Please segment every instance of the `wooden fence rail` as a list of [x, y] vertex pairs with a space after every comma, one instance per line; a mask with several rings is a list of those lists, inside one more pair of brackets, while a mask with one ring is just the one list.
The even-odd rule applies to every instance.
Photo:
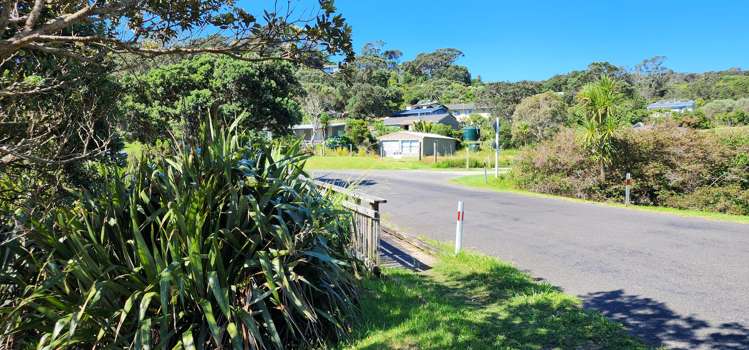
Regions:
[[388, 202], [385, 199], [320, 181], [316, 180], [313, 182], [322, 189], [340, 194], [344, 197], [342, 205], [352, 213], [352, 249], [356, 257], [365, 264], [369, 268], [379, 265], [379, 242], [381, 233], [380, 218], [380, 204]]

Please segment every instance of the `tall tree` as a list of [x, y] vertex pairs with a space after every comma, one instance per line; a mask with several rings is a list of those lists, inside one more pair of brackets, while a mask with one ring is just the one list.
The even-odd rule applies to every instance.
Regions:
[[606, 180], [606, 168], [611, 162], [614, 150], [613, 143], [614, 134], [621, 123], [621, 104], [623, 100], [617, 81], [607, 76], [603, 76], [596, 82], [585, 85], [576, 97], [577, 101], [576, 109], [585, 132], [584, 143], [594, 160], [598, 163], [601, 179]]
[[647, 99], [652, 99], [663, 98], [668, 93], [668, 83], [673, 72], [665, 66], [666, 56], [656, 56], [644, 60], [634, 67], [635, 84], [641, 95]]

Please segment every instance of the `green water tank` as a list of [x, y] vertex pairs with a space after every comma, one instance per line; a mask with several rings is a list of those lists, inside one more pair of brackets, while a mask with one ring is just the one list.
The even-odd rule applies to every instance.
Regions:
[[464, 127], [463, 130], [463, 140], [466, 141], [472, 142], [473, 141], [478, 141], [479, 139], [479, 128], [470, 126], [471, 127]]

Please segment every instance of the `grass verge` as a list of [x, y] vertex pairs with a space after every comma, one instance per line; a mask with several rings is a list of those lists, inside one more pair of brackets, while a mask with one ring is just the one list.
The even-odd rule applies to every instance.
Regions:
[[[309, 170], [342, 170], [346, 169], [355, 170], [405, 170], [428, 169], [465, 169], [465, 154], [460, 151], [453, 156], [439, 157], [436, 163], [430, 156], [422, 160], [414, 159], [402, 159], [382, 158], [371, 155], [350, 154], [345, 149], [344, 150], [330, 151], [329, 155], [323, 156], [316, 155], [307, 160], [305, 168]], [[469, 154], [469, 164], [473, 170], [482, 168], [484, 164], [493, 164], [493, 154], [485, 150]], [[509, 166], [517, 154], [517, 150], [501, 150], [500, 166], [505, 167]]]
[[497, 179], [490, 176], [486, 184], [483, 175], [470, 175], [451, 179], [453, 183], [469, 187], [487, 189], [502, 192], [510, 192], [539, 197], [560, 199], [583, 203], [602, 205], [621, 208], [651, 212], [671, 214], [686, 217], [694, 217], [739, 223], [749, 224], [749, 216], [732, 215], [728, 214], [695, 210], [679, 209], [675, 208], [635, 205], [625, 206], [624, 204], [607, 202], [600, 202], [568, 197], [537, 193], [519, 189], [511, 178], [507, 176], [501, 177]]
[[534, 281], [531, 277], [508, 264], [486, 256], [470, 253], [461, 253], [457, 258], [444, 249], [433, 269], [421, 274], [401, 269], [385, 269], [383, 278], [366, 280], [361, 304], [363, 321], [349, 340], [337, 346], [341, 349], [547, 349], [555, 348], [572, 349], [639, 349], [646, 348], [639, 340], [627, 334], [623, 327], [596, 312], [582, 309], [580, 300], [564, 293], [547, 283]]

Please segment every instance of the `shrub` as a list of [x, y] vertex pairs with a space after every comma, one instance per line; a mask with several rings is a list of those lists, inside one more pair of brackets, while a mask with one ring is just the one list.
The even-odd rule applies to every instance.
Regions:
[[348, 119], [346, 123], [346, 135], [357, 148], [360, 147], [369, 148], [376, 144], [376, 140], [370, 131], [367, 123], [365, 120], [357, 119]]
[[351, 139], [350, 139], [346, 136], [334, 136], [329, 138], [325, 141], [325, 143], [326, 147], [332, 149], [344, 148], [348, 150], [349, 146], [353, 145], [353, 143]]
[[[269, 146], [232, 132], [215, 134], [206, 132], [201, 147], [182, 151], [174, 157], [144, 157], [125, 174], [110, 170], [107, 185], [100, 193], [86, 193], [73, 207], [56, 209], [47, 221], [28, 218], [1, 239], [0, 294], [4, 299], [0, 314], [0, 339], [16, 339], [16, 348], [150, 348], [277, 348], [319, 344], [327, 337], [343, 334], [352, 311], [357, 292], [350, 271], [355, 265], [346, 249], [350, 219], [338, 210], [307, 181], [300, 178], [304, 159], [297, 147]], [[18, 236], [24, 239], [5, 239]]]
[[553, 139], [523, 150], [516, 160], [513, 172], [519, 186], [532, 191], [597, 200], [612, 200], [621, 201], [623, 196], [623, 179], [628, 171], [634, 179], [632, 198], [635, 203], [651, 205], [661, 205], [732, 213], [749, 214], [746, 193], [749, 188], [749, 142], [741, 136], [698, 131], [691, 129], [676, 127], [672, 124], [664, 124], [648, 130], [627, 129], [619, 132], [613, 142], [614, 151], [612, 161], [606, 170], [611, 175], [604, 179], [596, 176], [595, 165], [581, 145], [580, 136], [570, 129], [563, 130]]

